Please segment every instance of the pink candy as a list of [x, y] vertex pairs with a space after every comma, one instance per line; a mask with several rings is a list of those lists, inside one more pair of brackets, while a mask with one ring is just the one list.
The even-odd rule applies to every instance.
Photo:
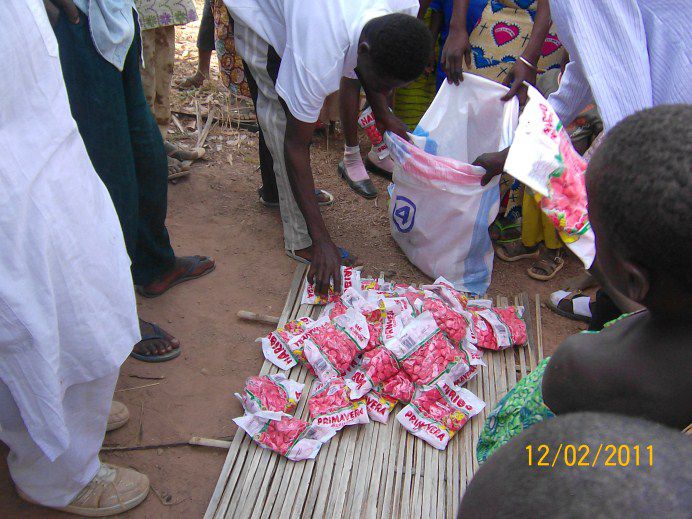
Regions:
[[474, 329], [477, 340], [477, 347], [493, 350], [501, 350], [513, 346], [518, 346], [526, 344], [527, 338], [526, 326], [521, 317], [524, 308], [518, 307], [509, 307], [504, 309], [496, 308], [481, 310], [473, 313], [473, 317]]
[[310, 364], [318, 375], [329, 367], [322, 364], [328, 364], [340, 375], [344, 375], [347, 371], [357, 353], [357, 348], [354, 342], [343, 331], [339, 330], [331, 323], [326, 323], [310, 331], [309, 343], [315, 346], [319, 354], [321, 354], [321, 359], [316, 357], [310, 360]]
[[494, 311], [509, 328], [510, 330], [513, 345], [524, 345], [528, 342], [526, 324], [522, 318], [523, 312], [523, 308], [519, 307], [508, 307], [506, 308], [495, 308]]
[[390, 351], [382, 347], [378, 347], [363, 354], [360, 367], [355, 372], [347, 382], [348, 386], [351, 390], [351, 398], [359, 398], [363, 396], [383, 381], [391, 377], [397, 373], [399, 369], [397, 362]]
[[459, 345], [466, 336], [467, 326], [467, 322], [464, 316], [458, 313], [453, 310], [439, 299], [426, 297], [423, 301], [422, 310], [431, 312], [438, 326], [447, 336], [454, 345]]
[[416, 351], [406, 359], [401, 362], [402, 370], [409, 376], [413, 383], [420, 385], [424, 385], [429, 384], [445, 372], [450, 363], [458, 362], [462, 358], [462, 354], [452, 346], [441, 332], [438, 332], [429, 339]]
[[308, 427], [308, 423], [295, 418], [284, 418], [280, 420], [271, 420], [266, 429], [255, 439], [258, 443], [280, 454], [285, 455], [301, 434]]
[[268, 375], [249, 377], [246, 382], [243, 394], [236, 394], [246, 412], [256, 414], [264, 418], [279, 419], [283, 416], [287, 416], [294, 411], [301, 396], [304, 385], [289, 379], [283, 374]]
[[[317, 294], [313, 285], [311, 282], [307, 282], [301, 300], [302, 304], [323, 305], [332, 302], [338, 301], [341, 293], [337, 293], [331, 285], [326, 296]], [[359, 289], [361, 284], [360, 277], [360, 271], [350, 267], [345, 267], [341, 266], [341, 288], [340, 292], [342, 293], [349, 288], [354, 287]]]
[[398, 371], [395, 375], [382, 382], [379, 387], [379, 392], [383, 395], [391, 397], [404, 403], [410, 402], [413, 397], [414, 391], [414, 385], [410, 378], [402, 371]]
[[351, 400], [349, 396], [349, 390], [342, 378], [335, 378], [326, 383], [319, 383], [313, 390], [308, 400], [308, 405], [314, 425], [327, 426], [339, 430], [345, 426], [365, 423], [369, 422], [365, 399]]

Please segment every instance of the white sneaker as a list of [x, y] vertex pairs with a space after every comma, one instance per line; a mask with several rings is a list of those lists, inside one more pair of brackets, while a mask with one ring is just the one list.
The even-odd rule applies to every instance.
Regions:
[[113, 400], [110, 410], [107, 423], [106, 432], [110, 432], [123, 426], [129, 421], [129, 411], [125, 404], [118, 401]]
[[[98, 473], [87, 486], [83, 488], [68, 506], [54, 509], [77, 515], [89, 517], [103, 517], [122, 513], [136, 507], [147, 497], [149, 490], [149, 480], [147, 476], [131, 469], [116, 466], [105, 463], [101, 463]], [[26, 501], [34, 504], [38, 504], [23, 493], [21, 490], [17, 489], [19, 496]]]

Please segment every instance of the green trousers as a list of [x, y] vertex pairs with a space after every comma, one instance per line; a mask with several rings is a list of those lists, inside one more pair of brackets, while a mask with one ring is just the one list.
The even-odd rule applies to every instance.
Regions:
[[167, 206], [167, 159], [161, 135], [145, 99], [140, 76], [139, 65], [141, 43], [138, 30], [130, 47], [122, 73], [97, 52], [90, 34], [87, 15], [80, 12], [80, 21], [77, 25], [70, 23], [63, 14], [54, 29], [58, 43], [62, 69], [72, 113], [85, 144], [88, 154], [97, 173], [109, 191], [120, 221], [128, 252], [131, 260], [134, 284], [146, 285], [171, 268], [174, 262], [174, 254], [165, 225]]

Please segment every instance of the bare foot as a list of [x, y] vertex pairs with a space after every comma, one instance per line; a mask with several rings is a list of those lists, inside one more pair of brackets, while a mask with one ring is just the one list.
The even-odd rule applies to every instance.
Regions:
[[195, 74], [184, 78], [175, 85], [179, 88], [183, 90], [201, 87], [208, 78], [208, 74], [205, 74], [198, 70], [197, 70]]

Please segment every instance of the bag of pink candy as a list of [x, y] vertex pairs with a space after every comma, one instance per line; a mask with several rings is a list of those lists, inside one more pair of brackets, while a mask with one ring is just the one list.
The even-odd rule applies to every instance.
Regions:
[[349, 308], [344, 314], [336, 317], [331, 322], [328, 315], [321, 316], [304, 336], [294, 338], [290, 344], [292, 347], [297, 341], [302, 341], [303, 353], [308, 363], [318, 378], [324, 382], [336, 377], [345, 375], [357, 355], [364, 350], [369, 341], [369, 333], [367, 323], [364, 316], [355, 309]]
[[293, 461], [298, 461], [315, 458], [321, 446], [336, 434], [336, 430], [330, 427], [315, 425], [296, 418], [284, 417], [278, 420], [264, 418], [251, 414], [247, 414], [233, 420], [237, 425], [253, 438], [253, 440], [263, 448], [271, 450], [280, 454]]
[[397, 415], [397, 419], [407, 431], [422, 439], [439, 450], [445, 449], [450, 439], [474, 416], [484, 409], [485, 403], [468, 390], [446, 382], [441, 382], [420, 393], [405, 407]]
[[524, 346], [528, 341], [525, 321], [522, 320], [524, 307], [508, 307], [506, 308], [493, 308], [474, 311], [473, 316], [474, 330], [478, 347], [493, 350], [500, 350], [514, 346]]
[[339, 377], [324, 383], [320, 382], [313, 386], [308, 402], [312, 424], [330, 427], [337, 431], [348, 425], [369, 424], [366, 402], [363, 398], [351, 400], [349, 390], [345, 383], [343, 378]]
[[290, 417], [302, 395], [304, 384], [291, 380], [282, 374], [248, 377], [245, 384], [243, 394], [235, 393], [246, 413], [254, 414], [262, 418], [279, 419], [283, 416]]
[[255, 340], [261, 343], [262, 350], [265, 358], [281, 369], [289, 369], [302, 360], [300, 352], [294, 352], [288, 344], [294, 338], [304, 333], [315, 321], [307, 316], [303, 318], [288, 322], [283, 326], [272, 332], [265, 337]]
[[543, 96], [534, 87], [528, 86], [528, 101], [522, 113], [504, 168], [511, 175], [532, 189], [542, 210], [553, 223], [563, 241], [583, 262], [586, 268], [590, 268], [595, 256], [595, 239], [588, 217], [588, 206], [584, 175], [586, 168], [586, 163], [573, 147], [569, 136], [554, 110]]
[[465, 359], [466, 355], [459, 349], [454, 347], [442, 332], [435, 321], [430, 312], [423, 312], [406, 326], [399, 335], [386, 342], [385, 347], [392, 352], [400, 367], [408, 376], [414, 384], [420, 386], [429, 385], [442, 378], [451, 382], [467, 371], [469, 366]]
[[[334, 287], [330, 286], [327, 297], [317, 294], [312, 283], [308, 281], [305, 285], [305, 288], [302, 297], [301, 303], [305, 304], [322, 305], [339, 300], [341, 294], [334, 291]], [[360, 271], [352, 267], [347, 267], [341, 266], [341, 288], [340, 292], [342, 293], [349, 288], [353, 287], [359, 290], [361, 286]]]

